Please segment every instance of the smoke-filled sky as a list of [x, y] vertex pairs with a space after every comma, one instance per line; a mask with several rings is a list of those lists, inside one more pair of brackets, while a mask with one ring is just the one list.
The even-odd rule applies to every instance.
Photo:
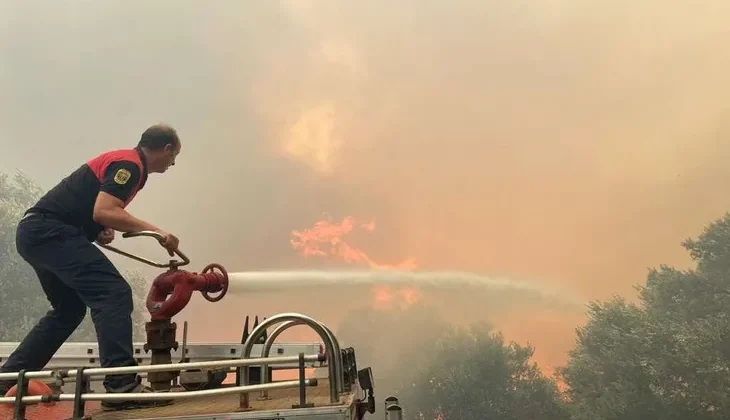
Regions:
[[[374, 260], [392, 264], [412, 257], [421, 270], [459, 270], [539, 281], [546, 287], [561, 287], [587, 300], [619, 294], [632, 298], [648, 267], [665, 263], [685, 267], [690, 261], [679, 243], [730, 208], [729, 180], [730, 91], [730, 3], [724, 0], [696, 2], [575, 0], [341, 2], [337, 1], [80, 1], [70, 2], [5, 0], [0, 9], [0, 169], [22, 169], [47, 189], [86, 159], [111, 148], [133, 146], [146, 126], [163, 120], [178, 128], [184, 146], [177, 165], [163, 176], [155, 175], [128, 210], [177, 234], [196, 271], [215, 260], [233, 271], [325, 266], [325, 260], [304, 259], [290, 246], [291, 230], [307, 228], [328, 213], [335, 222], [347, 216], [378, 226], [372, 233], [351, 239]], [[302, 294], [234, 298], [215, 304], [194, 304], [195, 312], [185, 311], [186, 318], [227, 319], [220, 314], [303, 311], [332, 323], [349, 305], [330, 291], [331, 305], [313, 304]], [[557, 334], [532, 340], [561, 350], [572, 344], [572, 324], [565, 324], [561, 343], [550, 342]], [[552, 316], [536, 310], [531, 328], [542, 336]], [[140, 240], [120, 240], [117, 245], [153, 254], [158, 248], [139, 246]], [[513, 320], [512, 329], [529, 328]]]

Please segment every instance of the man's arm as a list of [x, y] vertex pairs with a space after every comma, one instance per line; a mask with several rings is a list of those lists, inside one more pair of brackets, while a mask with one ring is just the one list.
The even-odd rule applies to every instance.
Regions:
[[93, 212], [93, 220], [108, 228], [123, 232], [133, 232], [145, 230], [157, 232], [162, 235], [161, 245], [167, 249], [172, 257], [180, 241], [173, 235], [163, 231], [155, 226], [131, 215], [125, 210], [123, 204], [135, 189], [141, 175], [138, 167], [134, 162], [120, 161], [109, 165], [102, 180], [100, 190], [96, 200]]
[[134, 162], [126, 161], [121, 161], [110, 164], [102, 180], [102, 184], [94, 206], [93, 219], [98, 223], [106, 227], [123, 232], [132, 232], [146, 230], [161, 232], [157, 227], [133, 216], [126, 211], [123, 206], [124, 202], [133, 192], [141, 176], [139, 169]]

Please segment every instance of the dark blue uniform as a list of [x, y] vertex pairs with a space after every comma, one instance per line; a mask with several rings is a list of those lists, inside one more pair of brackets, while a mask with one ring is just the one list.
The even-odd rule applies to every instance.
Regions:
[[[98, 193], [103, 191], [115, 196], [127, 205], [144, 185], [148, 176], [144, 154], [139, 149], [125, 149], [104, 153], [86, 162], [49, 191], [27, 212], [17, 227], [16, 247], [19, 253], [34, 269], [52, 308], [35, 326], [1, 368], [0, 372], [14, 372], [22, 369], [42, 370], [54, 354], [82, 322], [88, 306], [98, 337], [101, 367], [135, 366], [132, 344], [132, 321], [133, 301], [131, 288], [114, 266], [93, 242], [104, 228], [93, 220], [93, 209]], [[134, 374], [105, 377], [104, 384], [108, 391], [123, 392], [133, 389], [139, 384]]]

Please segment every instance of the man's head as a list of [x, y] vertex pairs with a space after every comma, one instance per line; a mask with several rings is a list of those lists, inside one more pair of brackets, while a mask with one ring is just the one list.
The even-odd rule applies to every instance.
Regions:
[[162, 173], [175, 164], [175, 160], [181, 149], [181, 143], [179, 138], [175, 129], [165, 124], [161, 123], [152, 126], [144, 131], [139, 141], [138, 146], [143, 152], [147, 161], [148, 172], [153, 173]]

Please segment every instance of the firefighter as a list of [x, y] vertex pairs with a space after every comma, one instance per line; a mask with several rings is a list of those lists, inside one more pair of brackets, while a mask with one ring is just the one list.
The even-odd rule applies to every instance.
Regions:
[[[98, 338], [100, 363], [102, 367], [134, 366], [132, 327], [133, 298], [130, 286], [111, 262], [93, 242], [108, 244], [114, 239], [115, 232], [154, 231], [162, 235], [161, 245], [172, 255], [179, 242], [175, 236], [131, 215], [124, 209], [145, 185], [149, 173], [164, 173], [172, 166], [181, 150], [181, 142], [175, 129], [165, 124], [156, 124], [144, 131], [136, 147], [105, 152], [91, 159], [63, 179], [24, 214], [17, 227], [16, 246], [20, 255], [34, 269], [52, 308], [33, 328], [0, 368], [0, 372], [9, 372], [42, 370], [59, 348], [79, 326], [89, 308]], [[149, 388], [144, 387], [138, 374], [106, 375], [104, 385], [107, 392], [120, 393], [154, 392]], [[104, 401], [101, 406], [107, 410], [138, 408], [169, 404], [170, 401]], [[17, 381], [0, 383], [0, 395], [4, 395]]]

